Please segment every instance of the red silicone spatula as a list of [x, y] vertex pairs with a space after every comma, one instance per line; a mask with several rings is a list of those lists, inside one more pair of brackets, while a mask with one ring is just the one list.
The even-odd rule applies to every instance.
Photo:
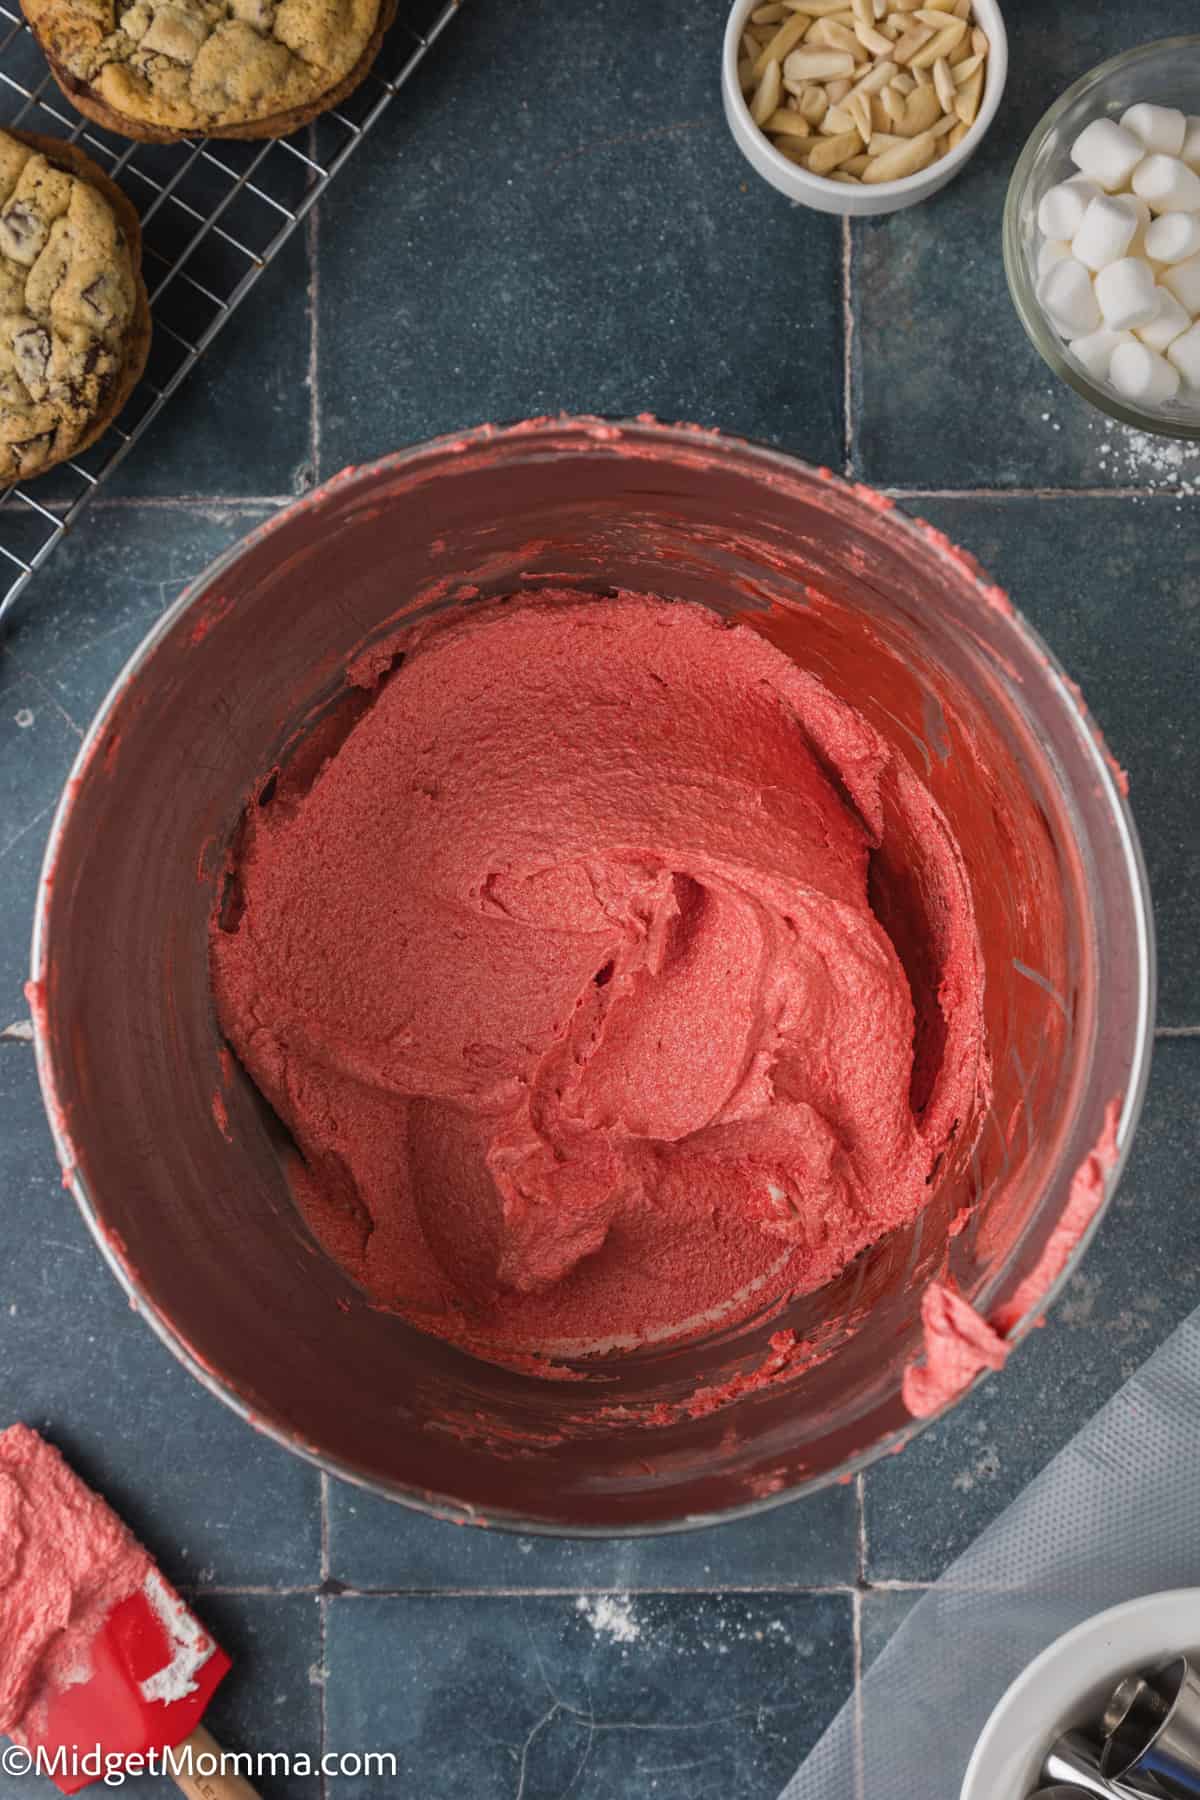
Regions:
[[207, 1703], [232, 1663], [162, 1577], [146, 1553], [101, 1499], [73, 1474], [56, 1450], [23, 1425], [0, 1432], [0, 1727], [32, 1752], [43, 1751], [41, 1767], [64, 1793], [74, 1793], [116, 1766], [113, 1760], [174, 1750], [176, 1767], [166, 1767], [184, 1792], [204, 1800], [245, 1800], [255, 1792], [238, 1774], [206, 1773], [221, 1753], [201, 1722]]

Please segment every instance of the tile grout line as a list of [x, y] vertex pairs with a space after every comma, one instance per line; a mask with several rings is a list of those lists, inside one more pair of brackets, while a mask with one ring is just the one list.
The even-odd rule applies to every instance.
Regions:
[[852, 476], [854, 457], [853, 401], [853, 369], [852, 362], [855, 343], [855, 325], [853, 303], [853, 248], [852, 225], [850, 218], [844, 217], [842, 223], [841, 246], [841, 295], [843, 338], [843, 472], [848, 477]]
[[1135, 499], [1179, 501], [1200, 497], [1177, 488], [1131, 486], [1090, 488], [1018, 487], [937, 488], [933, 487], [882, 485], [878, 489], [885, 497], [903, 501], [913, 499], [970, 500], [1070, 500], [1079, 499], [1096, 500]]
[[319, 1789], [321, 1800], [328, 1800], [328, 1783], [325, 1767], [328, 1739], [328, 1719], [327, 1696], [329, 1675], [328, 1658], [328, 1611], [329, 1597], [325, 1587], [329, 1580], [330, 1552], [329, 1475], [322, 1470], [319, 1481], [320, 1551], [320, 1568], [321, 1584], [317, 1594], [318, 1616], [318, 1655], [320, 1672], [318, 1730], [320, 1761]]
[[[311, 207], [305, 222], [306, 251], [309, 268], [308, 298], [310, 322], [310, 340], [308, 382], [310, 393], [309, 437], [313, 487], [319, 486], [321, 478], [321, 428], [319, 382], [319, 222], [320, 202]], [[316, 127], [315, 122], [309, 127], [309, 154], [317, 160]]]
[[883, 1579], [865, 1583], [803, 1583], [791, 1585], [777, 1581], [758, 1583], [731, 1583], [705, 1587], [658, 1585], [632, 1586], [615, 1580], [596, 1584], [459, 1587], [431, 1586], [360, 1588], [333, 1581], [321, 1586], [200, 1586], [181, 1584], [179, 1591], [189, 1597], [322, 1597], [326, 1599], [365, 1600], [420, 1598], [486, 1599], [603, 1597], [615, 1594], [630, 1598], [685, 1597], [706, 1594], [739, 1596], [820, 1597], [850, 1597], [856, 1592], [923, 1592], [932, 1584], [927, 1580]]
[[[1200, 495], [1164, 487], [1060, 488], [986, 487], [944, 488], [875, 484], [879, 493], [898, 502], [923, 500], [976, 501], [1045, 500], [1067, 502], [1074, 500], [1136, 500], [1176, 502], [1193, 499], [1200, 500]], [[232, 510], [279, 509], [296, 501], [296, 494], [232, 495], [213, 492], [163, 496], [141, 496], [98, 495], [90, 504], [90, 511], [127, 510]], [[320, 454], [320, 418], [310, 418], [310, 441], [315, 436], [316, 453]], [[65, 511], [68, 502], [54, 501], [46, 503], [52, 512]], [[844, 439], [846, 462], [852, 461], [852, 445]]]
[[856, 1474], [855, 1484], [857, 1533], [856, 1545], [857, 1565], [857, 1585], [861, 1588], [868, 1586], [868, 1543], [865, 1504], [865, 1473], [861, 1471]]
[[853, 1782], [856, 1800], [866, 1800], [865, 1783], [865, 1750], [863, 1672], [863, 1594], [861, 1588], [856, 1588], [851, 1599], [853, 1698]]

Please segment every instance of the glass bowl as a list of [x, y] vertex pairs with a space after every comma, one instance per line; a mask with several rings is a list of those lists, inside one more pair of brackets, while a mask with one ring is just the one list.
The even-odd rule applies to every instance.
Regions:
[[1189, 114], [1200, 113], [1200, 35], [1185, 35], [1142, 45], [1100, 65], [1073, 84], [1045, 114], [1029, 137], [1015, 168], [1006, 197], [1003, 226], [1004, 263], [1011, 296], [1026, 333], [1050, 369], [1097, 409], [1131, 427], [1179, 439], [1200, 441], [1200, 400], [1188, 407], [1177, 402], [1147, 411], [1094, 380], [1073, 360], [1037, 298], [1038, 206], [1048, 188], [1079, 172], [1070, 160], [1069, 148], [1086, 124], [1099, 116], [1118, 117], [1138, 100], [1177, 107]]

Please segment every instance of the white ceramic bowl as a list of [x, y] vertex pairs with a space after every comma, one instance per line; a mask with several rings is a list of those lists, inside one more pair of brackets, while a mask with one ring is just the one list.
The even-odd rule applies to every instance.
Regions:
[[760, 0], [735, 0], [727, 24], [723, 47], [722, 92], [725, 115], [735, 141], [756, 172], [783, 194], [816, 210], [855, 218], [894, 212], [928, 198], [955, 177], [975, 153], [995, 116], [1006, 83], [1008, 56], [1004, 19], [996, 0], [973, 0], [974, 17], [990, 38], [985, 87], [977, 117], [961, 143], [929, 168], [897, 181], [860, 186], [832, 181], [809, 173], [776, 150], [753, 120], [738, 81], [738, 55], [742, 30]]
[[1187, 1588], [1141, 1597], [1088, 1619], [1052, 1644], [1024, 1670], [998, 1703], [978, 1741], [963, 1782], [960, 1800], [997, 1800], [997, 1796], [1020, 1796], [1033, 1792], [1045, 1753], [1061, 1733], [1095, 1720], [1122, 1674], [1186, 1653], [1195, 1659], [1200, 1653], [1200, 1589]]

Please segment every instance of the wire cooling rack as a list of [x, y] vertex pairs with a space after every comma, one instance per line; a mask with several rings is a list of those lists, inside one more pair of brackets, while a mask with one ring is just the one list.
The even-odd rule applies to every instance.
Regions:
[[132, 448], [342, 166], [360, 145], [457, 12], [460, 0], [403, 0], [371, 74], [346, 101], [291, 138], [254, 143], [192, 139], [169, 145], [133, 144], [76, 115], [62, 96], [27, 25], [10, 0], [0, 0], [0, 125], [77, 141], [121, 186], [138, 207], [143, 225], [143, 269], [152, 309], [154, 336], [146, 373], [118, 418], [96, 445], [27, 486], [18, 482], [0, 489], [0, 621], [92, 497]]

